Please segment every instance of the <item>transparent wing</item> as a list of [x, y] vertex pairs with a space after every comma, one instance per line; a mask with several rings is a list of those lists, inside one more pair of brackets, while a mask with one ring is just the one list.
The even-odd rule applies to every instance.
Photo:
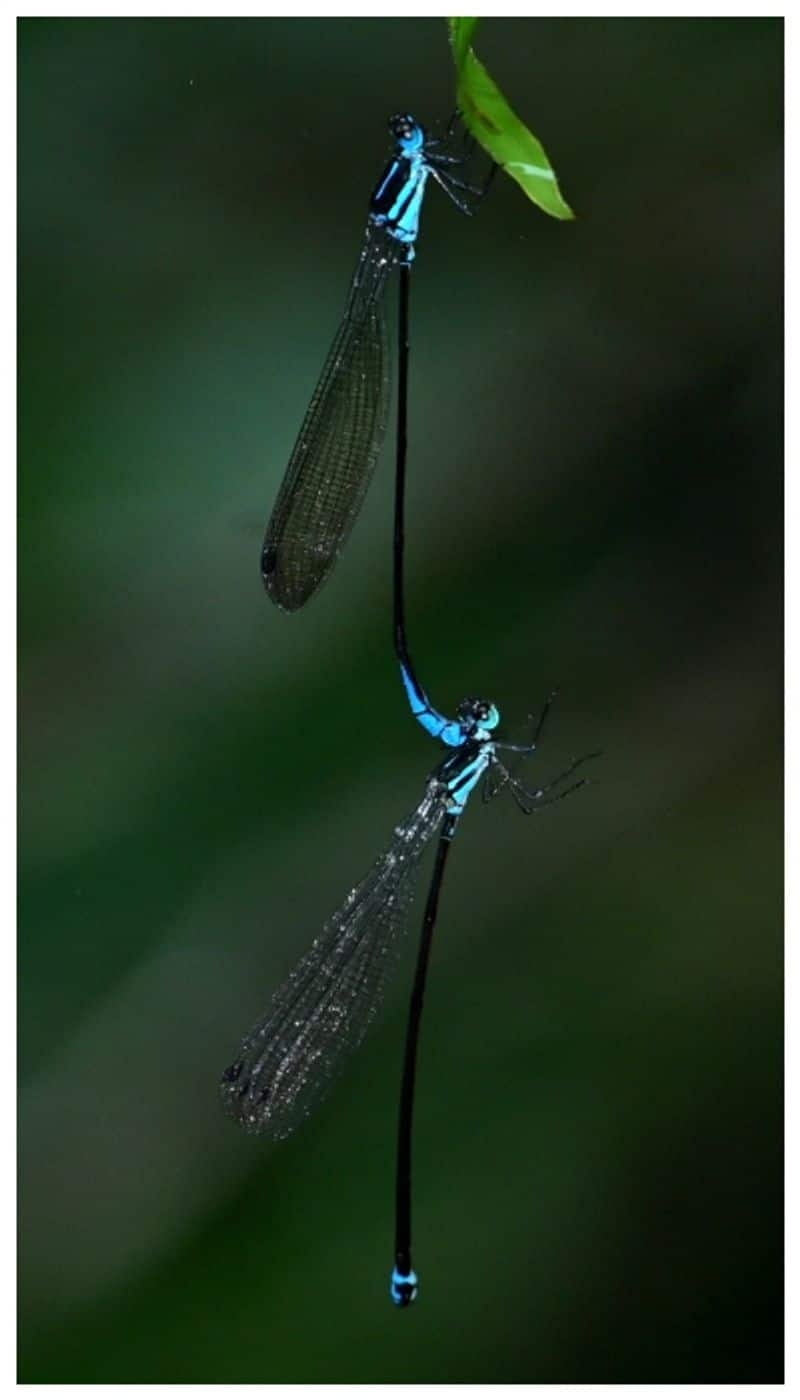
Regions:
[[433, 778], [416, 810], [396, 829], [391, 844], [364, 879], [350, 894], [274, 997], [270, 1009], [245, 1038], [235, 1061], [224, 1073], [220, 1091], [225, 1109], [250, 1132], [265, 1132], [275, 1140], [288, 1136], [313, 1110], [351, 1053], [359, 1046], [383, 998], [384, 991], [396, 965], [400, 943], [414, 895], [421, 856], [443, 818], [449, 798], [445, 786]]
[[370, 222], [342, 322], [330, 350], [298, 436], [264, 539], [261, 566], [265, 588], [279, 607], [291, 612], [300, 608], [322, 584], [342, 550], [359, 511], [374, 470], [386, 426], [389, 395], [389, 360], [382, 300], [386, 277], [401, 255], [396, 241], [384, 230]]

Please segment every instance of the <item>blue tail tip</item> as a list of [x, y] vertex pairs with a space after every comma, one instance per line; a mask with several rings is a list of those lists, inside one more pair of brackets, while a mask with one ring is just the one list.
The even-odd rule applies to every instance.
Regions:
[[392, 1300], [398, 1307], [406, 1307], [416, 1299], [418, 1291], [418, 1277], [412, 1268], [402, 1272], [396, 1265], [392, 1272], [391, 1285], [390, 1289]]

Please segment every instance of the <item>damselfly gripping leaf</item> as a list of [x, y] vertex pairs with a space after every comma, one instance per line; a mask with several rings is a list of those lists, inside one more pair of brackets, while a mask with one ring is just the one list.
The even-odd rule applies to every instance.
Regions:
[[342, 320], [331, 347], [299, 433], [266, 532], [261, 555], [262, 578], [268, 594], [281, 609], [292, 613], [304, 605], [327, 578], [346, 542], [371, 480], [385, 431], [389, 399], [389, 359], [382, 300], [387, 280], [396, 266], [413, 262], [427, 180], [434, 179], [463, 213], [471, 213], [471, 200], [484, 192], [452, 174], [465, 158], [438, 151], [439, 145], [411, 115], [399, 115], [389, 121], [396, 149], [372, 196], [363, 243]]

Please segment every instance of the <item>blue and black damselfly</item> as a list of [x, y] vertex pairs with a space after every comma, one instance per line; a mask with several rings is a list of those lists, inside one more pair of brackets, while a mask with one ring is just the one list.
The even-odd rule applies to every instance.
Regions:
[[389, 360], [383, 306], [386, 281], [398, 265], [408, 268], [414, 258], [422, 204], [428, 179], [436, 181], [460, 210], [470, 214], [469, 196], [484, 193], [452, 174], [465, 159], [439, 150], [439, 145], [410, 114], [394, 116], [389, 123], [396, 149], [371, 198], [364, 240], [341, 323], [331, 347], [299, 433], [265, 535], [261, 557], [262, 578], [268, 594], [279, 607], [291, 613], [304, 605], [327, 578], [345, 543], [361, 507], [374, 470], [386, 426], [389, 397]]
[[425, 910], [411, 1004], [401, 1093], [397, 1175], [395, 1260], [391, 1291], [394, 1302], [403, 1307], [416, 1297], [417, 1279], [411, 1263], [411, 1128], [418, 1035], [427, 966], [440, 888], [450, 845], [469, 796], [482, 777], [486, 802], [508, 785], [520, 808], [529, 814], [575, 790], [585, 779], [564, 788], [562, 784], [584, 760], [576, 760], [564, 773], [531, 793], [499, 757], [504, 748], [524, 755], [535, 751], [547, 706], [528, 745], [506, 745], [492, 738], [500, 716], [492, 702], [465, 700], [452, 720], [437, 712], [416, 682], [403, 672], [412, 711], [426, 730], [451, 750], [428, 777], [421, 799], [409, 816], [397, 826], [387, 847], [365, 878], [354, 887], [275, 996], [265, 1016], [255, 1024], [220, 1082], [224, 1107], [246, 1130], [279, 1140], [287, 1137], [313, 1111], [351, 1053], [359, 1046], [380, 1005], [396, 963], [416, 888], [421, 861], [431, 839], [439, 833], [435, 864]]

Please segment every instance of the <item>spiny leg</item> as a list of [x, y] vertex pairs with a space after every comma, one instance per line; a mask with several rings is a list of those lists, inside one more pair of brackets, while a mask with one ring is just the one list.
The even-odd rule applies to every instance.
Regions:
[[[546, 784], [532, 792], [528, 790], [515, 778], [510, 779], [516, 786], [520, 792], [528, 801], [537, 802], [546, 794], [575, 772], [583, 763], [600, 756], [600, 751], [595, 751], [582, 755], [576, 759], [564, 770]], [[581, 783], [588, 781], [582, 778]]]
[[433, 166], [429, 166], [430, 175], [434, 178], [455, 205], [465, 214], [469, 216], [473, 216], [473, 210], [450, 189], [441, 173]]
[[[494, 757], [486, 771], [482, 787], [482, 800], [485, 805], [492, 801], [511, 779], [511, 775], [502, 762]], [[495, 783], [492, 776], [497, 769], [502, 773], [502, 781]]]
[[[528, 722], [532, 732], [531, 743], [524, 745], [495, 741], [495, 750], [501, 749], [518, 755], [517, 766], [521, 763], [524, 757], [533, 753], [538, 746], [546, 720], [557, 693], [554, 689], [547, 697], [536, 722], [532, 714], [528, 714]], [[512, 793], [519, 806], [521, 804], [514, 786], [518, 784], [517, 769], [512, 773], [495, 755], [494, 760], [487, 773], [483, 785], [482, 800], [487, 804], [509, 783], [512, 787]], [[503, 774], [502, 781], [493, 786], [490, 780], [490, 775], [496, 767]]]
[[482, 196], [484, 192], [483, 186], [475, 186], [467, 183], [457, 178], [448, 171], [441, 171], [440, 174], [445, 181], [451, 186], [465, 192], [473, 194], [477, 196]]
[[486, 195], [493, 182], [499, 167], [498, 163], [493, 160], [488, 174], [483, 184], [481, 191], [482, 197]]
[[562, 800], [590, 782], [589, 778], [582, 778], [561, 792], [545, 800], [532, 799], [529, 806], [520, 795], [520, 785], [510, 778], [512, 793], [518, 805], [525, 815], [531, 815]]
[[[558, 692], [554, 689], [548, 696], [541, 711], [537, 722], [533, 730], [531, 742], [526, 745], [521, 745], [498, 741], [495, 742], [495, 747], [507, 751], [525, 755], [534, 752], [540, 740], [544, 725], [552, 705]], [[533, 715], [528, 715], [528, 721], [533, 727]]]
[[427, 163], [432, 164], [443, 164], [461, 166], [467, 164], [467, 158], [454, 156], [444, 153], [437, 152], [434, 154], [429, 154], [430, 147], [439, 144], [436, 142], [427, 142], [425, 150], [425, 155]]
[[[468, 129], [462, 120], [462, 156], [456, 156], [440, 151], [429, 157], [431, 164], [466, 165], [473, 159], [477, 146], [477, 140]], [[456, 123], [463, 117], [457, 106], [452, 113], [446, 127], [444, 137], [429, 139], [426, 143], [426, 153], [434, 147], [444, 145], [452, 139]], [[466, 187], [481, 197], [486, 194], [497, 172], [497, 163], [493, 160], [488, 174], [481, 187]]]

